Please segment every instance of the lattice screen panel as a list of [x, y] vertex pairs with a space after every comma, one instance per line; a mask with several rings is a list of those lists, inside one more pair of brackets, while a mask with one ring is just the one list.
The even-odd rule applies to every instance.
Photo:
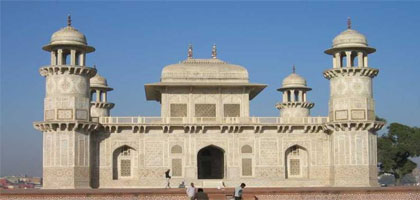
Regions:
[[195, 107], [195, 117], [216, 117], [216, 105], [214, 104], [196, 104]]
[[131, 160], [121, 160], [121, 176], [131, 176]]
[[290, 175], [297, 176], [295, 175], [300, 175], [300, 160], [298, 159], [290, 159]]
[[173, 117], [187, 117], [187, 104], [171, 104], [170, 107], [170, 116]]
[[224, 104], [224, 116], [227, 117], [239, 117], [240, 115], [240, 105], [238, 104]]
[[242, 161], [242, 176], [252, 176], [252, 159], [250, 158], [243, 158]]
[[175, 176], [182, 176], [182, 159], [172, 159], [172, 175]]

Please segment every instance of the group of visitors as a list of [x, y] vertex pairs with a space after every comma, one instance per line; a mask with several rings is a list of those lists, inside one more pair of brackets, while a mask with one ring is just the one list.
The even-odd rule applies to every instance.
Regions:
[[[186, 189], [186, 191], [187, 195], [190, 200], [208, 200], [209, 198], [202, 188], [195, 189], [194, 183], [191, 183], [191, 186]], [[234, 199], [237, 200], [241, 200], [242, 198], [243, 190], [245, 187], [246, 186], [245, 183], [241, 183], [241, 185], [235, 188], [234, 193]]]
[[[194, 183], [191, 183], [191, 186], [186, 189], [186, 193], [190, 200], [208, 200], [209, 198], [202, 188], [195, 188]], [[241, 183], [241, 185], [235, 188], [234, 192], [234, 196], [233, 194], [235, 200], [241, 200], [242, 198], [243, 190], [245, 187], [246, 186], [245, 183]], [[170, 180], [171, 178], [170, 173], [170, 169], [168, 169], [165, 173], [165, 175], [167, 182], [166, 188], [170, 188]], [[181, 185], [185, 185], [183, 181]], [[225, 186], [224, 183], [223, 181], [223, 186]]]

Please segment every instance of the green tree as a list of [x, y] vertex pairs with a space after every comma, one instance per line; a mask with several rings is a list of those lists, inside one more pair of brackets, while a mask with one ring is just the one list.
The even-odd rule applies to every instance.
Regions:
[[402, 124], [396, 123], [391, 123], [388, 129], [388, 133], [378, 138], [378, 161], [380, 170], [380, 174], [387, 173], [394, 175], [396, 181], [396, 185], [399, 185], [402, 178], [407, 174], [411, 173], [414, 168], [418, 165], [409, 159], [420, 155], [420, 129], [415, 127], [410, 127]]

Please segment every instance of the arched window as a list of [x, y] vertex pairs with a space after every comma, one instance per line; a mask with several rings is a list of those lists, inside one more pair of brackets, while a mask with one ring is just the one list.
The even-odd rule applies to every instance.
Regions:
[[241, 152], [242, 153], [252, 153], [252, 147], [249, 145], [244, 145], [243, 147], [242, 145]]
[[287, 91], [287, 101], [290, 102], [291, 102], [291, 92], [289, 91]]
[[306, 149], [298, 145], [294, 145], [286, 150], [285, 155], [285, 169], [286, 167], [285, 174], [286, 172], [285, 177], [288, 178], [307, 178], [309, 168], [308, 153]]
[[171, 149], [171, 153], [182, 153], [182, 147], [178, 145], [174, 145]]
[[113, 156], [113, 180], [117, 180], [121, 178], [129, 178], [133, 176], [133, 170], [135, 151], [134, 149], [126, 145], [123, 146], [118, 148], [114, 151]]
[[301, 101], [299, 98], [299, 91], [297, 90], [295, 90], [294, 93], [295, 100], [296, 102]]

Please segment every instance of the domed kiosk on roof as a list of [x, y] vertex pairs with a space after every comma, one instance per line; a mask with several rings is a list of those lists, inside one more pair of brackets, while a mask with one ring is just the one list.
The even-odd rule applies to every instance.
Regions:
[[202, 59], [193, 58], [192, 53], [192, 46], [190, 45], [188, 49], [188, 57], [187, 59], [176, 64], [171, 64], [163, 68], [161, 76], [161, 81], [157, 83], [146, 84], [145, 86], [147, 99], [160, 101], [161, 96], [159, 88], [168, 87], [182, 87], [180, 86], [197, 87], [245, 87], [249, 89], [249, 99], [253, 98], [266, 87], [266, 85], [249, 83], [248, 73], [247, 69], [239, 65], [230, 64], [221, 60], [216, 57], [216, 46], [213, 44], [212, 58]]
[[43, 47], [43, 49], [49, 51], [53, 49], [56, 46], [64, 45], [69, 46], [78, 46], [78, 47], [83, 49], [88, 53], [95, 51], [95, 47], [89, 46], [88, 47], [87, 40], [84, 34], [79, 31], [75, 28], [71, 26], [71, 20], [70, 16], [68, 17], [67, 26], [63, 28], [52, 34], [51, 39], [49, 44]]

